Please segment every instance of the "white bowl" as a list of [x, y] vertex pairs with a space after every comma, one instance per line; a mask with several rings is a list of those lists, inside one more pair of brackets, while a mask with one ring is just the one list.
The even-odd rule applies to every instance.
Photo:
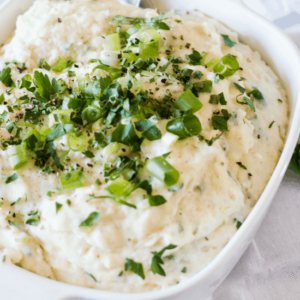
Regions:
[[[0, 287], [2, 300], [52, 300], [67, 299], [73, 296], [92, 299], [112, 300], [147, 300], [162, 299], [177, 300], [187, 298], [191, 300], [205, 300], [213, 293], [233, 268], [246, 249], [256, 233], [270, 205], [288, 166], [292, 154], [300, 132], [300, 108], [299, 93], [300, 71], [300, 58], [298, 50], [291, 40], [277, 27], [250, 10], [238, 0], [145, 0], [146, 7], [159, 8], [161, 12], [173, 9], [189, 10], [197, 9], [214, 18], [219, 20], [240, 34], [241, 40], [248, 44], [254, 49], [258, 50], [280, 78], [287, 91], [290, 102], [291, 119], [287, 138], [283, 152], [275, 170], [269, 182], [259, 200], [246, 220], [238, 231], [216, 258], [205, 268], [192, 278], [175, 286], [159, 291], [136, 294], [123, 294], [78, 287], [50, 280], [34, 274], [13, 265], [0, 264]], [[0, 18], [1, 22], [0, 43], [4, 43], [13, 30], [16, 17], [28, 9], [34, 0], [7, 0], [0, 8]]]

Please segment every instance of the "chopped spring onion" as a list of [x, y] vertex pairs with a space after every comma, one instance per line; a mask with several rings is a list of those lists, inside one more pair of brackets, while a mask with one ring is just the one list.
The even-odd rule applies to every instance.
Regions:
[[159, 47], [157, 42], [153, 42], [155, 43], [148, 44], [140, 43], [140, 47], [139, 49], [140, 53], [139, 53], [141, 58], [146, 59], [150, 57], [152, 58], [157, 57], [159, 57]]
[[102, 112], [100, 108], [94, 105], [91, 105], [84, 109], [82, 113], [82, 117], [86, 120], [90, 122], [94, 122], [98, 120], [101, 116], [101, 112]]
[[219, 59], [218, 58], [214, 58], [206, 64], [206, 67], [209, 68], [213, 66], [219, 62]]
[[187, 114], [187, 115], [174, 119], [167, 123], [167, 131], [176, 135], [179, 136], [180, 139], [184, 139], [190, 137], [199, 135], [202, 129], [201, 123], [197, 117], [191, 114]]
[[131, 183], [120, 177], [119, 178], [113, 181], [107, 188], [107, 189], [110, 193], [115, 195], [118, 197], [126, 196], [127, 195], [131, 193], [132, 187]]
[[182, 111], [194, 113], [198, 111], [202, 108], [203, 105], [202, 104], [199, 100], [191, 91], [192, 90], [186, 90], [176, 101], [174, 104], [174, 107]]
[[29, 158], [26, 153], [26, 148], [24, 144], [21, 144], [21, 145], [9, 147], [7, 151], [8, 155], [8, 159], [12, 169], [15, 170], [19, 169], [26, 165], [29, 161]]
[[112, 51], [120, 51], [121, 47], [120, 41], [120, 37], [118, 33], [113, 33], [115, 34], [108, 35], [106, 38], [106, 42], [109, 44], [111, 52]]
[[160, 41], [161, 37], [160, 33], [156, 30], [154, 29], [150, 29], [145, 31], [140, 34], [139, 38], [142, 43], [147, 44], [156, 43]]
[[84, 149], [85, 143], [85, 138], [82, 132], [83, 131], [77, 130], [76, 131], [70, 132], [68, 138], [68, 144], [69, 148], [73, 151], [81, 151]]
[[153, 159], [148, 162], [147, 167], [148, 172], [155, 177], [161, 181], [167, 186], [171, 186], [176, 184], [179, 180], [180, 174], [174, 167], [169, 164], [163, 156], [161, 156]]
[[224, 77], [228, 77], [233, 75], [239, 68], [239, 64], [236, 59], [232, 56], [231, 55], [227, 55], [223, 57], [222, 58], [219, 62], [213, 69], [213, 71], [217, 73], [222, 75]]
[[119, 148], [119, 143], [115, 142], [110, 143], [108, 146], [106, 146], [104, 150], [105, 154], [105, 156], [109, 156], [118, 152]]
[[84, 178], [83, 174], [81, 170], [78, 170], [70, 172], [61, 174], [59, 177], [62, 187], [65, 191], [65, 189], [70, 189], [84, 187], [85, 185]]
[[71, 123], [71, 115], [74, 111], [70, 109], [66, 110], [56, 110], [52, 112], [54, 117], [55, 123], [55, 124], [60, 123]]

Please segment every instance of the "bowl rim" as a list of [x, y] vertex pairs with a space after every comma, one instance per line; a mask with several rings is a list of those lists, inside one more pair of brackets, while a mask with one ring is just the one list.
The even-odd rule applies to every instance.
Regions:
[[[190, 278], [176, 285], [161, 290], [138, 293], [130, 293], [114, 292], [83, 287], [56, 281], [30, 272], [14, 265], [9, 265], [8, 269], [12, 269], [15, 273], [19, 272], [23, 275], [27, 274], [34, 278], [49, 284], [68, 288], [68, 290], [72, 289], [72, 293], [84, 293], [85, 297], [106, 297], [107, 299], [138, 300], [150, 300], [159, 299], [172, 296], [185, 291], [194, 286], [215, 271], [227, 258], [241, 242], [245, 236], [265, 211], [266, 207], [271, 203], [276, 192], [284, 176], [288, 166], [296, 144], [297, 143], [300, 130], [300, 90], [297, 97], [294, 117], [290, 119], [289, 128], [282, 153], [274, 171], [263, 192], [255, 205], [240, 228], [229, 241], [226, 245], [210, 263], [196, 274]], [[243, 4], [241, 0], [225, 0], [231, 2], [231, 6], [239, 6], [239, 9], [243, 9], [249, 18], [254, 19], [263, 27], [271, 31], [276, 32], [289, 47], [289, 52], [293, 51], [293, 55], [298, 57], [298, 61], [293, 62], [298, 65], [299, 73], [300, 73], [300, 53], [298, 48], [288, 36], [280, 29], [276, 25], [265, 19], [260, 15], [250, 9]], [[0, 11], [2, 10], [12, 2], [17, 0], [5, 0], [0, 6]], [[292, 103], [291, 98], [288, 103]]]

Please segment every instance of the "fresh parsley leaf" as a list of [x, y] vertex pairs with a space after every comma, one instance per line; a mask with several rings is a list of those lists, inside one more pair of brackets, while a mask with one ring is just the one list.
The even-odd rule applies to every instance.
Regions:
[[101, 214], [97, 212], [94, 212], [90, 214], [87, 219], [80, 224], [79, 227], [90, 227], [94, 225], [101, 217]]
[[2, 181], [6, 184], [8, 184], [16, 180], [17, 178], [18, 180], [18, 175], [15, 173], [11, 176], [10, 177], [6, 176], [5, 175], [1, 173]]
[[82, 154], [89, 158], [93, 158], [96, 156], [90, 151], [84, 151], [86, 152], [82, 152]]
[[140, 142], [140, 140], [135, 131], [134, 127], [131, 122], [130, 124], [127, 125], [119, 124], [117, 127], [107, 138], [108, 143], [115, 142], [121, 143], [126, 145], [128, 146], [132, 146], [136, 143]]
[[55, 78], [52, 79], [52, 85], [50, 82], [49, 78], [47, 74], [45, 76], [43, 73], [36, 71], [34, 73], [34, 82], [37, 88], [37, 91], [40, 96], [44, 98], [49, 99], [51, 95], [59, 92], [60, 87], [57, 82]]
[[153, 196], [149, 195], [148, 198], [150, 207], [151, 206], [159, 206], [165, 204], [167, 201], [163, 196], [159, 195]]
[[145, 278], [143, 266], [141, 263], [137, 263], [134, 261], [130, 259], [126, 258], [126, 262], [124, 267], [125, 271], [131, 271], [139, 276], [144, 280]]
[[232, 115], [228, 113], [228, 111], [223, 109], [222, 112], [223, 116], [213, 116], [212, 119], [212, 124], [213, 128], [222, 131], [228, 131], [228, 128], [227, 123], [231, 116]]
[[160, 130], [151, 122], [149, 120], [145, 120], [145, 121], [136, 122], [135, 125], [137, 131], [142, 132], [142, 137], [150, 141], [158, 140], [161, 139], [162, 135]]
[[73, 130], [74, 127], [73, 124], [58, 124], [46, 137], [46, 141], [49, 142], [51, 142], [63, 136]]
[[95, 183], [96, 183], [97, 186], [101, 186], [102, 184], [100, 180], [98, 178]]
[[185, 266], [181, 271], [182, 273], [186, 273], [187, 272], [187, 268]]
[[11, 68], [5, 68], [1, 71], [0, 72], [0, 80], [6, 87], [10, 87], [14, 86], [14, 83], [11, 77]]
[[71, 201], [68, 199], [66, 202], [68, 206], [71, 206]]
[[202, 57], [200, 53], [198, 51], [194, 50], [193, 49], [193, 53], [189, 55], [186, 55], [186, 57], [189, 61], [189, 64], [194, 65], [201, 65], [201, 61]]
[[246, 78], [242, 77], [237, 81], [243, 81], [248, 80]]
[[1, 104], [5, 101], [5, 97], [3, 93], [0, 95], [0, 104]]
[[56, 203], [56, 215], [62, 207], [63, 205], [57, 202]]
[[194, 77], [198, 79], [200, 79], [203, 75], [204, 74], [200, 71], [198, 70], [194, 73]]
[[32, 212], [28, 213], [29, 218], [26, 221], [26, 223], [27, 225], [38, 226], [38, 223], [40, 219], [40, 215], [41, 216], [39, 212], [37, 211], [30, 211]]
[[226, 105], [227, 103], [226, 99], [225, 101], [224, 93], [223, 92], [217, 95], [211, 95], [210, 98], [209, 103], [211, 104], [218, 105], [220, 103], [222, 105]]
[[228, 35], [222, 34], [221, 35], [223, 38], [224, 42], [227, 46], [232, 47], [237, 44], [235, 43], [237, 42], [234, 42], [230, 39]]
[[153, 274], [158, 274], [162, 276], [166, 276], [166, 274], [164, 270], [161, 265], [162, 265], [164, 264], [164, 260], [163, 262], [162, 257], [165, 251], [175, 249], [177, 246], [170, 244], [170, 245], [164, 248], [159, 252], [152, 252], [153, 256], [151, 266], [151, 270]]

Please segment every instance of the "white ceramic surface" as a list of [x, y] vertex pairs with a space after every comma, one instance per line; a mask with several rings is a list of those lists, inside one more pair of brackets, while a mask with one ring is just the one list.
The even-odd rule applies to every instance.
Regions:
[[[219, 20], [240, 34], [240, 39], [259, 51], [280, 77], [287, 90], [291, 108], [291, 119], [288, 136], [285, 147], [279, 162], [265, 190], [249, 216], [235, 235], [216, 258], [206, 268], [190, 279], [173, 287], [160, 291], [141, 294], [122, 294], [77, 287], [53, 281], [36, 275], [12, 265], [0, 264], [0, 300], [44, 300], [77, 299], [106, 300], [152, 300], [156, 299], [173, 300], [181, 300], [187, 298], [191, 300], [204, 300], [208, 298], [233, 268], [251, 241], [259, 227], [269, 207], [286, 170], [300, 131], [300, 100], [299, 93], [300, 71], [300, 58], [298, 50], [288, 37], [274, 25], [248, 9], [238, 0], [158, 0], [145, 0], [146, 7], [157, 7], [162, 11], [173, 9], [197, 9]], [[0, 8], [0, 19], [2, 25], [0, 31], [0, 44], [4, 42], [13, 30], [16, 17], [27, 9], [34, 0], [7, 0]]]

